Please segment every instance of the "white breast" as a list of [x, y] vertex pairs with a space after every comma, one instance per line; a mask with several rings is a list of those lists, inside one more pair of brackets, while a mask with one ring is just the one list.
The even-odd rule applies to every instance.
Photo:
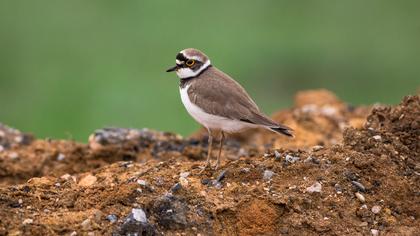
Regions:
[[255, 127], [254, 125], [240, 121], [234, 120], [227, 118], [207, 113], [202, 109], [196, 105], [191, 102], [188, 95], [188, 89], [190, 85], [188, 85], [185, 87], [180, 89], [181, 98], [184, 105], [189, 114], [198, 122], [204, 126], [208, 129], [213, 129], [222, 130], [230, 133], [239, 131], [248, 128]]

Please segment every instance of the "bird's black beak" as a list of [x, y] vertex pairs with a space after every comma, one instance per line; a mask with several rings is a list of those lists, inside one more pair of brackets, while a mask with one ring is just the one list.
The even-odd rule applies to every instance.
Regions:
[[180, 66], [176, 65], [175, 66], [170, 68], [165, 71], [167, 72], [171, 72], [176, 71], [179, 67]]

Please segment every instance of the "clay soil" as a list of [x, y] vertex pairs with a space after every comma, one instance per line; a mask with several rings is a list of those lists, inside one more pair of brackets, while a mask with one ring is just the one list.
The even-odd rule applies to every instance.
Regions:
[[224, 149], [222, 165], [218, 170], [200, 170], [207, 153], [207, 134], [202, 130], [187, 138], [171, 133], [140, 129], [107, 128], [94, 131], [86, 144], [67, 140], [41, 140], [0, 124], [0, 235], [233, 235], [420, 235], [420, 100], [418, 96], [406, 96], [397, 106], [380, 106], [353, 107], [341, 101], [332, 93], [322, 90], [301, 92], [296, 95], [294, 107], [274, 114], [274, 119], [295, 129], [295, 138], [291, 139], [263, 130], [251, 130], [241, 134], [229, 136]]

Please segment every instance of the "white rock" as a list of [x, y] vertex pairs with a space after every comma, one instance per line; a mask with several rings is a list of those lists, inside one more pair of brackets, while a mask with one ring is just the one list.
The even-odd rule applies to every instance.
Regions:
[[147, 223], [147, 220], [145, 212], [141, 209], [139, 208], [136, 208], [132, 209], [133, 218], [137, 221], [144, 223]]
[[63, 161], [65, 159], [65, 155], [61, 153], [59, 153], [57, 157], [57, 161]]
[[137, 182], [139, 185], [146, 186], [146, 184], [147, 184], [145, 180], [143, 180], [139, 179], [138, 181], [137, 179]]
[[32, 224], [33, 222], [33, 220], [28, 218], [29, 219], [25, 219], [22, 223], [24, 224], [22, 225]]
[[314, 183], [314, 184], [306, 189], [308, 191], [306, 192], [312, 193], [316, 192], [320, 193], [322, 191], [322, 187], [321, 183], [317, 182]]
[[271, 180], [271, 179], [274, 174], [274, 172], [269, 170], [265, 170], [263, 175], [263, 179], [269, 181], [267, 180]]
[[378, 141], [382, 139], [380, 135], [377, 135], [373, 136], [374, 139]]
[[379, 230], [375, 229], [371, 229], [371, 232], [372, 236], [378, 236], [379, 234]]
[[361, 193], [357, 192], [356, 191], [355, 195], [358, 199], [360, 202], [364, 203], [365, 202], [365, 198]]
[[190, 172], [181, 172], [180, 175], [180, 177], [187, 178], [190, 174]]
[[377, 205], [373, 206], [371, 210], [374, 214], [378, 214], [381, 210], [381, 207]]

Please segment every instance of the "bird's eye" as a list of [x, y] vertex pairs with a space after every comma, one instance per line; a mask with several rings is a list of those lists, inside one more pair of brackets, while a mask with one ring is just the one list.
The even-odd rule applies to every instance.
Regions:
[[190, 67], [194, 65], [195, 64], [195, 60], [191, 59], [190, 59], [186, 61], [186, 65]]

